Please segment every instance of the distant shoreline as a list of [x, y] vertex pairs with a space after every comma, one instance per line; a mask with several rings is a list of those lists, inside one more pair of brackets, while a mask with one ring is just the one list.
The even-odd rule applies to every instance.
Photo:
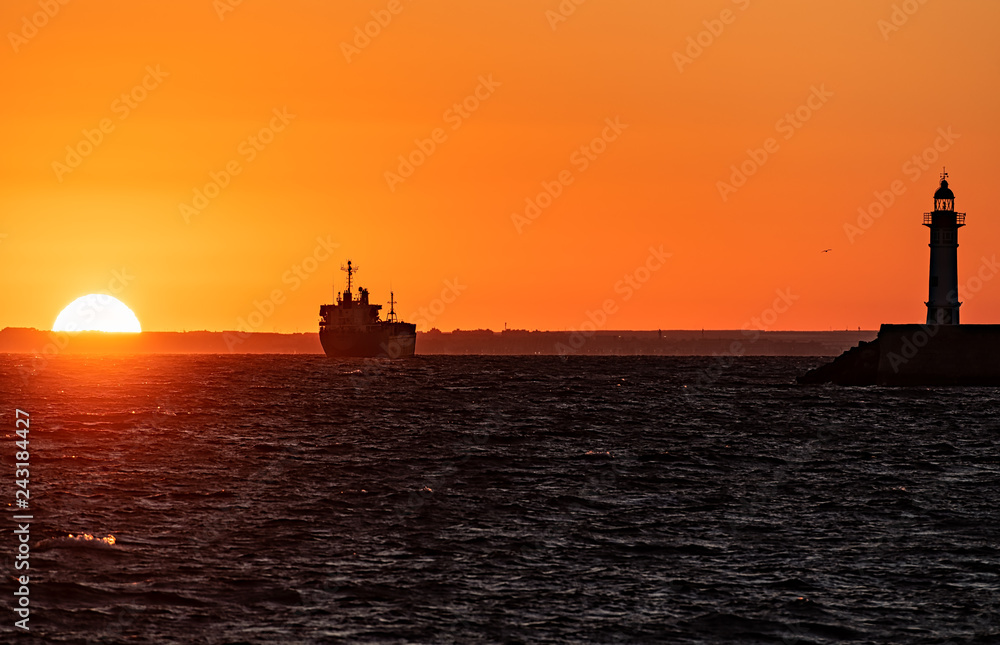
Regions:
[[[657, 330], [601, 330], [586, 335], [580, 332], [508, 330], [502, 331], [480, 330], [432, 331], [417, 334], [417, 355], [627, 355], [682, 356], [738, 355], [757, 356], [836, 356], [861, 342], [876, 338], [877, 330], [831, 331]], [[0, 352], [49, 355], [72, 354], [324, 354], [317, 333], [240, 332], [236, 331], [144, 332], [137, 334], [106, 334], [99, 332], [69, 333], [10, 327], [0, 330]]]

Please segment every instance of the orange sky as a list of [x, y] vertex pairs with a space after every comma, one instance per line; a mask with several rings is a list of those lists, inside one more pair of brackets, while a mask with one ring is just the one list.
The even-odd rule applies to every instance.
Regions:
[[[153, 3], [100, 0], [5, 0], [0, 6], [1, 143], [0, 150], [0, 325], [49, 328], [61, 309], [80, 295], [113, 289], [148, 330], [232, 329], [259, 304], [269, 313], [259, 331], [311, 331], [347, 257], [362, 267], [359, 279], [379, 302], [394, 288], [402, 316], [422, 328], [574, 329], [611, 299], [604, 329], [740, 328], [765, 315], [771, 329], [875, 328], [879, 323], [923, 321], [927, 294], [928, 231], [920, 223], [946, 164], [959, 210], [969, 213], [960, 251], [960, 284], [1000, 251], [1000, 219], [994, 216], [1000, 105], [1000, 4], [981, 0], [693, 1], [633, 0], [373, 1], [211, 0]], [[1000, 280], [987, 280], [964, 299], [963, 322], [1000, 322]], [[729, 192], [718, 185], [769, 139], [770, 154], [743, 186]], [[879, 218], [849, 235], [844, 228], [894, 183], [901, 193]], [[542, 193], [544, 181], [557, 196], [535, 219], [524, 220], [527, 199]], [[227, 185], [195, 212], [195, 194], [213, 179]], [[399, 155], [412, 155], [422, 164], [401, 175]], [[935, 146], [926, 171], [907, 162]], [[354, 40], [376, 13], [386, 26], [367, 25], [374, 38]], [[771, 314], [779, 290], [792, 298]], [[340, 246], [328, 255], [316, 238]], [[651, 260], [651, 247], [671, 256]], [[278, 290], [280, 304], [264, 303]]]

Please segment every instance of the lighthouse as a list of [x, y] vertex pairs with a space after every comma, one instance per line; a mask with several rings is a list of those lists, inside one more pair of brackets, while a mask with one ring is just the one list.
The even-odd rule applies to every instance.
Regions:
[[940, 185], [934, 195], [934, 210], [924, 214], [923, 224], [930, 229], [929, 297], [927, 303], [927, 319], [925, 324], [882, 324], [875, 340], [861, 342], [828, 364], [819, 366], [798, 378], [798, 382], [805, 384], [833, 383], [843, 385], [918, 386], [1000, 386], [1000, 324], [959, 324], [958, 247], [958, 230], [965, 225], [966, 213], [955, 213], [954, 194], [950, 188], [946, 172], [942, 172]]
[[926, 303], [927, 307], [927, 324], [937, 324], [958, 325], [960, 303], [958, 299], [958, 229], [965, 225], [966, 213], [956, 213], [954, 209], [954, 192], [949, 188], [947, 172], [942, 172], [940, 186], [934, 195], [934, 212], [924, 213], [923, 224], [930, 229], [929, 299]]

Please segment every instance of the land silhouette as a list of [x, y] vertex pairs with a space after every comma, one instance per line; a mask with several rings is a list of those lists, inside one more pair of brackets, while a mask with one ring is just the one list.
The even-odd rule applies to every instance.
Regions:
[[[877, 334], [875, 330], [822, 331], [678, 330], [625, 331], [603, 330], [587, 334], [566, 331], [490, 330], [456, 330], [448, 333], [433, 329], [417, 335], [416, 354], [422, 355], [634, 355], [695, 356], [728, 355], [775, 356], [836, 356], [863, 341], [871, 341]], [[48, 355], [100, 353], [161, 354], [201, 353], [206, 354], [324, 354], [317, 333], [250, 333], [233, 331], [145, 332], [134, 334], [111, 334], [99, 332], [85, 332], [74, 334], [29, 328], [6, 328], [0, 331], [0, 353], [26, 353]]]

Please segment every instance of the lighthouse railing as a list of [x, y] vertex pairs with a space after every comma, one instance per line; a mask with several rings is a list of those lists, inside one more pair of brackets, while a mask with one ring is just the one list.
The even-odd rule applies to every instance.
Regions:
[[[923, 225], [929, 225], [933, 224], [935, 215], [941, 213], [947, 213], [949, 212], [936, 211], [934, 212], [925, 212], [923, 215]], [[955, 224], [959, 226], [965, 226], [966, 213], [948, 213], [950, 214], [954, 214], [955, 218]]]

